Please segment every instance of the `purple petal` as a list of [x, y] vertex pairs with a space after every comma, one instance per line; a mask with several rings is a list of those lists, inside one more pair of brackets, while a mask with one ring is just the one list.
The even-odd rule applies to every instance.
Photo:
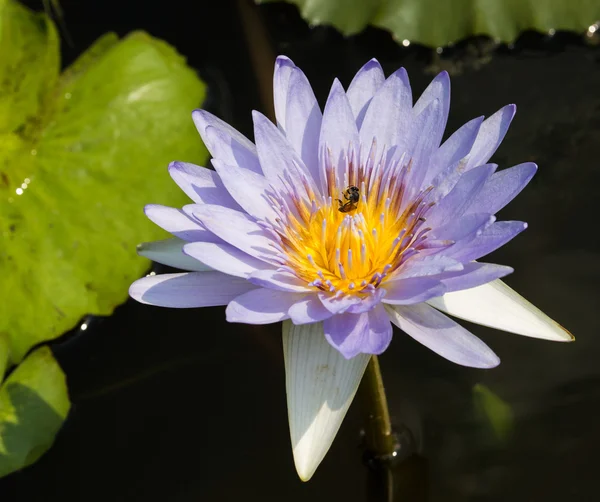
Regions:
[[193, 242], [187, 244], [182, 248], [185, 254], [214, 269], [229, 275], [245, 278], [257, 270], [261, 270], [273, 267], [262, 261], [247, 254], [230, 244], [224, 243]]
[[318, 157], [319, 137], [322, 120], [322, 113], [309, 81], [301, 70], [295, 69], [290, 76], [285, 127], [285, 133], [289, 142], [303, 161], [315, 184], [320, 180]]
[[144, 210], [147, 217], [153, 222], [176, 237], [180, 238], [187, 241], [207, 241], [212, 242], [220, 240], [210, 232], [188, 217], [182, 210], [155, 204], [151, 204], [146, 206]]
[[[452, 189], [430, 212], [427, 217], [427, 222], [428, 226], [436, 227], [454, 221], [463, 215], [475, 197], [478, 195], [492, 175], [497, 167], [495, 164], [486, 164], [488, 165], [479, 166], [462, 175]], [[483, 213], [494, 214], [490, 211], [484, 210]]]
[[527, 185], [534, 175], [537, 169], [536, 163], [528, 162], [501, 171], [494, 174], [485, 185], [469, 206], [467, 210], [468, 213], [479, 212], [486, 212], [494, 214], [507, 205]]
[[385, 296], [387, 292], [384, 288], [378, 288], [366, 296], [361, 298], [359, 302], [349, 306], [345, 313], [358, 314], [372, 310], [375, 306], [379, 304]]
[[[319, 142], [319, 152], [322, 154], [330, 155], [334, 165], [336, 167], [337, 181], [338, 187], [345, 186], [346, 161], [344, 159], [349, 153], [349, 147], [358, 145], [358, 131], [354, 117], [346, 94], [339, 80], [335, 79], [329, 94], [324, 110]], [[321, 165], [325, 165], [325, 161], [321, 161]]]
[[280, 180], [286, 172], [295, 182], [302, 183], [301, 172], [306, 176], [310, 176], [303, 162], [292, 146], [280, 130], [266, 117], [257, 111], [253, 111], [254, 131], [257, 150], [261, 165], [265, 176], [273, 185], [280, 186]]
[[450, 104], [450, 81], [448, 72], [442, 70], [432, 81], [422, 94], [413, 107], [413, 112], [416, 117], [421, 113], [434, 101], [438, 100], [440, 104], [441, 115], [439, 118], [439, 127], [443, 135], [446, 126]]
[[444, 131], [442, 118], [443, 110], [439, 100], [434, 100], [421, 114], [417, 116], [413, 124], [413, 129], [409, 140], [408, 151], [412, 153], [410, 160], [411, 168], [406, 180], [407, 193], [410, 199], [419, 191], [427, 173], [427, 168], [430, 163], [431, 156], [439, 146]]
[[385, 282], [382, 286], [387, 292], [382, 301], [387, 304], [400, 305], [412, 304], [422, 302], [434, 297], [441, 296], [446, 290], [445, 286], [438, 280], [424, 277], [411, 278]]
[[227, 322], [253, 324], [269, 324], [284, 320], [289, 318], [288, 311], [290, 307], [302, 299], [304, 295], [296, 293], [285, 293], [271, 289], [258, 288], [247, 292], [237, 297], [230, 302], [226, 309]]
[[400, 68], [387, 79], [373, 97], [365, 115], [360, 131], [360, 137], [362, 144], [370, 145], [375, 137], [379, 146], [388, 148], [396, 146], [398, 152], [406, 151], [406, 136], [413, 121], [412, 104], [412, 95], [408, 77], [404, 68]]
[[513, 272], [512, 267], [486, 263], [471, 262], [464, 265], [463, 270], [455, 272], [446, 272], [435, 278], [439, 278], [446, 287], [446, 293], [461, 290], [468, 289], [482, 285], [507, 275]]
[[195, 272], [157, 275], [145, 277], [136, 281], [130, 286], [129, 293], [131, 297], [142, 303], [164, 307], [179, 308], [190, 308], [226, 305], [233, 299], [255, 287], [246, 280], [234, 277], [215, 271]]
[[516, 106], [512, 104], [504, 107], [483, 122], [479, 131], [477, 138], [474, 143], [469, 156], [467, 164], [468, 169], [484, 164], [491, 158], [501, 143], [508, 129], [516, 111]]
[[261, 167], [259, 162], [254, 144], [244, 136], [228, 124], [210, 113], [203, 110], [196, 110], [191, 114], [195, 125], [212, 157], [231, 165], [236, 165], [250, 170], [262, 175]]
[[266, 288], [289, 292], [308, 292], [315, 291], [315, 288], [308, 287], [306, 282], [300, 279], [296, 276], [288, 272], [271, 269], [269, 270], [258, 270], [254, 272], [249, 276], [248, 280], [254, 284]]
[[388, 309], [392, 322], [413, 338], [441, 356], [455, 363], [466, 366], [478, 368], [491, 368], [496, 366], [501, 362], [490, 348], [479, 339], [462, 327], [438, 311], [426, 304], [393, 307]]
[[454, 272], [463, 270], [461, 262], [440, 254], [422, 257], [417, 256], [409, 260], [404, 264], [400, 268], [395, 274], [388, 279], [390, 281], [401, 279], [406, 279], [414, 277], [419, 277], [435, 275], [447, 272]]
[[290, 75], [296, 67], [292, 60], [285, 56], [280, 56], [276, 58], [273, 80], [273, 90], [275, 114], [278, 126], [283, 130], [285, 129], [289, 84]]
[[380, 354], [388, 347], [392, 337], [392, 328], [389, 317], [383, 306], [380, 304], [371, 311], [360, 314], [352, 314], [346, 313], [333, 316], [323, 321], [325, 336], [329, 343], [335, 348], [348, 360], [360, 353], [375, 354]]
[[192, 205], [188, 210], [188, 205], [183, 209], [191, 211], [194, 217], [198, 218], [206, 228], [226, 242], [254, 257], [269, 262], [273, 261], [274, 251], [271, 236], [249, 216], [243, 213], [219, 206], [207, 204], [203, 205]]
[[449, 166], [453, 166], [466, 156], [471, 150], [483, 121], [484, 117], [482, 116], [469, 121], [451, 135], [432, 156], [431, 163], [423, 183], [427, 185], [439, 174]]
[[169, 166], [169, 172], [172, 178], [178, 185], [194, 202], [199, 203], [217, 204], [234, 209], [239, 209], [240, 206], [236, 203], [227, 191], [216, 172], [212, 170], [192, 164], [184, 162], [172, 162]]
[[213, 164], [221, 179], [227, 191], [242, 209], [252, 216], [258, 219], [269, 219], [273, 222], [278, 216], [274, 210], [272, 201], [268, 198], [268, 192], [272, 192], [272, 187], [268, 180], [262, 175], [257, 174], [249, 170], [240, 168], [236, 166], [227, 165], [216, 159], [213, 159]]
[[348, 295], [344, 294], [339, 296], [331, 292], [326, 292], [320, 291], [318, 296], [323, 306], [333, 314], [340, 314], [345, 312], [352, 306], [360, 303], [361, 299], [355, 295]]
[[297, 325], [319, 322], [332, 316], [333, 314], [323, 306], [317, 295], [313, 294], [308, 294], [289, 308], [288, 313], [292, 322]]
[[[463, 239], [469, 239], [473, 238], [486, 227], [493, 223], [495, 219], [493, 215], [482, 213], [476, 213], [463, 216], [431, 232], [433, 239], [442, 240], [459, 241]], [[447, 256], [457, 259], [453, 253], [448, 253]], [[458, 260], [463, 262], [465, 260]]]
[[452, 248], [447, 255], [453, 258], [465, 262], [476, 260], [492, 252], [505, 244], [521, 232], [527, 228], [527, 223], [516, 221], [501, 221], [494, 223], [487, 228], [479, 235], [470, 240], [458, 243]]
[[352, 112], [356, 120], [357, 128], [360, 130], [365, 114], [373, 96], [385, 81], [385, 77], [379, 62], [375, 59], [370, 59], [357, 73], [348, 88], [347, 95]]

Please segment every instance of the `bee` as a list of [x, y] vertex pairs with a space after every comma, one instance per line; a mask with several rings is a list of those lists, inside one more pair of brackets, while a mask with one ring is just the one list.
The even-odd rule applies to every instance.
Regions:
[[346, 188], [343, 193], [344, 198], [347, 202], [344, 202], [340, 199], [336, 199], [339, 204], [339, 211], [345, 213], [356, 209], [360, 196], [359, 188], [351, 185]]

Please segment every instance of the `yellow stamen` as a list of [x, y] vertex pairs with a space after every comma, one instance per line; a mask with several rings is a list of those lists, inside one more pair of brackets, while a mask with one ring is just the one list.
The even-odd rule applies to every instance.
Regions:
[[401, 203], [401, 187], [396, 185], [396, 180], [377, 179], [366, 194], [366, 182], [361, 182], [361, 197], [355, 209], [341, 213], [337, 200], [340, 192], [334, 188], [325, 203], [295, 200], [298, 217], [288, 214], [282, 241], [282, 248], [288, 259], [288, 265], [301, 279], [325, 291], [340, 291], [344, 293], [366, 293], [376, 287], [401, 265], [403, 253], [408, 250], [423, 222], [416, 213], [422, 201], [422, 195], [400, 213]]

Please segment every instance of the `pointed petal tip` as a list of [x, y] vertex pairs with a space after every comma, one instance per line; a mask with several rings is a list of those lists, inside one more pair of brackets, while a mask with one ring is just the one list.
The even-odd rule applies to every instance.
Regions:
[[294, 464], [296, 469], [297, 474], [302, 482], [308, 482], [313, 476], [321, 461], [316, 461], [311, 455], [304, 452], [299, 448], [295, 448], [293, 451]]
[[173, 170], [179, 170], [183, 168], [184, 167], [184, 163], [181, 161], [173, 161], [169, 163], [167, 168], [170, 173]]
[[287, 56], [283, 55], [279, 55], [276, 59], [275, 66], [277, 68], [283, 66], [289, 66], [294, 67], [296, 66], [292, 60]]
[[381, 66], [379, 62], [376, 58], [372, 58], [363, 65], [362, 70], [369, 70], [375, 68], [381, 69]]
[[469, 366], [478, 369], [492, 369], [500, 365], [501, 361], [499, 357], [494, 353], [490, 353], [486, 360], [479, 362], [481, 363], [477, 365]]
[[345, 92], [344, 88], [340, 80], [336, 77], [335, 77], [330, 91], [330, 95], [333, 94], [334, 90], [337, 92]]
[[145, 215], [149, 217], [156, 209], [161, 207], [160, 205], [156, 204], [146, 204], [143, 209]]
[[568, 330], [560, 324], [555, 321], [554, 322], [556, 326], [556, 327], [563, 331], [564, 335], [564, 337], [560, 339], [555, 339], [550, 341], [553, 341], [563, 342], [570, 343], [576, 341], [576, 337]]
[[193, 122], [198, 130], [199, 131], [203, 131], [207, 123], [205, 117], [205, 111], [201, 109], [194, 109], [191, 114]]
[[456, 317], [478, 324], [521, 335], [544, 340], [562, 342], [571, 342], [576, 339], [569, 331], [548, 316], [499, 279], [497, 279], [486, 284], [469, 289], [447, 293], [442, 297], [433, 299], [427, 302], [437, 309]]

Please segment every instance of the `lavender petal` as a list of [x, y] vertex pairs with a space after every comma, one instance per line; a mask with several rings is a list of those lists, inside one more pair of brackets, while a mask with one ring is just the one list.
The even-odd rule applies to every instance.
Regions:
[[374, 95], [385, 82], [385, 77], [382, 69], [379, 63], [376, 59], [370, 59], [357, 73], [348, 87], [347, 94], [348, 100], [353, 114], [356, 120], [357, 128], [360, 130], [363, 121], [368, 107]]
[[537, 171], [537, 164], [530, 162], [526, 162], [501, 171], [494, 174], [470, 203], [467, 210], [468, 213], [479, 212], [487, 212], [494, 214], [507, 205], [511, 200], [517, 196], [520, 192], [529, 182]]
[[294, 275], [288, 272], [275, 270], [275, 269], [265, 270], [258, 270], [252, 273], [248, 278], [249, 281], [258, 286], [269, 289], [273, 289], [281, 291], [292, 292], [310, 292], [315, 290], [315, 288], [308, 287], [306, 282], [300, 279]]
[[[475, 168], [462, 175], [452, 189], [430, 212], [427, 217], [428, 225], [435, 227], [443, 225], [454, 221], [465, 213], [471, 202], [481, 191], [498, 166], [494, 164], [487, 164]], [[480, 213], [484, 213], [495, 214], [485, 208]]]
[[274, 289], [257, 288], [242, 294], [231, 301], [226, 308], [226, 317], [228, 322], [236, 323], [255, 324], [269, 324], [281, 321], [289, 318], [288, 309], [303, 298], [304, 294], [294, 293], [283, 293]]
[[447, 290], [441, 281], [436, 279], [423, 277], [417, 277], [385, 282], [382, 287], [386, 289], [386, 294], [382, 301], [383, 303], [397, 305], [407, 305], [422, 302], [434, 297], [441, 296]]
[[451, 135], [432, 156], [430, 166], [428, 167], [427, 174], [423, 182], [424, 186], [428, 186], [435, 178], [439, 174], [448, 167], [456, 164], [470, 152], [479, 132], [484, 117], [481, 116], [466, 123]]
[[374, 354], [380, 354], [388, 347], [392, 336], [392, 327], [388, 316], [383, 306], [379, 304], [376, 308], [368, 312], [360, 314], [339, 314], [324, 320], [323, 324], [325, 336], [329, 343], [341, 353], [346, 359], [350, 359], [361, 353]]
[[272, 263], [275, 252], [272, 246], [272, 237], [249, 216], [244, 213], [215, 205], [195, 205], [191, 210], [193, 215], [209, 230], [226, 242], [255, 258]]
[[375, 137], [380, 148], [384, 146], [388, 148], [395, 146], [398, 151], [402, 152], [406, 150], [406, 137], [410, 129], [413, 116], [412, 111], [412, 94], [408, 77], [405, 68], [401, 68], [389, 76], [373, 97], [365, 115], [360, 131], [361, 144], [370, 145]]
[[252, 113], [254, 125], [254, 131], [257, 150], [260, 161], [265, 177], [275, 186], [280, 186], [280, 180], [284, 177], [286, 173], [297, 183], [302, 184], [302, 172], [306, 177], [310, 175], [303, 161], [283, 134], [269, 119], [259, 112], [255, 111]]
[[153, 222], [176, 237], [180, 238], [187, 241], [215, 241], [219, 239], [210, 232], [188, 217], [182, 210], [155, 204], [145, 206], [144, 211], [147, 217]]
[[319, 183], [320, 177], [318, 155], [319, 137], [322, 121], [322, 113], [309, 81], [300, 69], [295, 69], [290, 75], [285, 124], [285, 133], [288, 140], [305, 165], [315, 184]]
[[169, 173], [172, 178], [185, 193], [196, 203], [200, 203], [217, 204], [234, 209], [239, 209], [240, 207], [229, 194], [215, 171], [189, 163], [176, 161], [169, 164]]
[[469, 169], [486, 163], [493, 155], [503, 140], [505, 135], [516, 112], [516, 106], [512, 104], [504, 107], [483, 122], [469, 155], [466, 168]]
[[245, 280], [227, 275], [216, 271], [208, 271], [157, 275], [145, 277], [136, 281], [130, 286], [129, 293], [131, 297], [142, 303], [158, 306], [176, 308], [193, 308], [225, 305], [235, 298], [255, 287]]
[[306, 294], [303, 298], [292, 305], [288, 311], [291, 320], [295, 325], [299, 325], [317, 322], [321, 321], [330, 317], [333, 315], [330, 311], [325, 308], [316, 294]]
[[447, 272], [435, 277], [446, 286], [446, 293], [461, 290], [468, 289], [482, 285], [505, 276], [513, 272], [512, 267], [486, 263], [471, 262], [464, 265], [463, 270], [455, 272]]
[[292, 60], [285, 56], [278, 56], [275, 63], [275, 67], [273, 79], [273, 91], [275, 114], [278, 127], [285, 131], [287, 105], [290, 75], [296, 67]]
[[226, 243], [193, 242], [186, 244], [183, 248], [183, 253], [189, 257], [193, 258], [213, 269], [232, 276], [246, 278], [255, 271], [272, 268], [272, 265], [251, 256], [231, 245]]
[[268, 180], [262, 175], [257, 174], [249, 170], [240, 168], [236, 166], [225, 164], [217, 159], [213, 159], [213, 164], [226, 190], [229, 194], [243, 210], [255, 218], [264, 220], [269, 219], [273, 222], [278, 216], [273, 208], [273, 204], [268, 195], [272, 188]]
[[452, 249], [448, 251], [447, 255], [455, 259], [465, 262], [476, 260], [492, 252], [505, 244], [521, 232], [527, 228], [527, 223], [516, 221], [501, 221], [494, 223], [487, 228], [483, 230], [481, 234], [470, 239], [466, 239], [462, 242], [458, 242]]
[[413, 107], [413, 112], [416, 117], [425, 110], [430, 104], [436, 100], [440, 103], [441, 114], [439, 118], [439, 127], [443, 133], [446, 127], [447, 120], [450, 106], [450, 79], [447, 71], [442, 71], [436, 76], [422, 94]]
[[192, 113], [192, 117], [197, 129], [200, 134], [205, 145], [213, 158], [219, 159], [228, 164], [235, 165], [253, 171], [258, 174], [262, 174], [261, 166], [259, 162], [254, 144], [230, 125], [215, 116], [204, 110], [196, 110]]
[[[348, 154], [349, 145], [357, 146], [359, 142], [358, 129], [346, 94], [339, 80], [335, 79], [330, 91], [325, 107], [319, 141], [319, 154], [330, 154], [334, 165], [337, 169], [336, 176], [338, 187], [342, 189], [347, 184], [345, 180], [346, 164], [343, 157]], [[321, 167], [326, 164], [325, 160], [321, 159]]]
[[501, 362], [494, 352], [478, 338], [464, 328], [429, 305], [422, 303], [417, 305], [389, 307], [388, 312], [392, 322], [407, 334], [433, 351], [452, 362], [465, 366], [477, 368], [491, 368], [496, 366]]

